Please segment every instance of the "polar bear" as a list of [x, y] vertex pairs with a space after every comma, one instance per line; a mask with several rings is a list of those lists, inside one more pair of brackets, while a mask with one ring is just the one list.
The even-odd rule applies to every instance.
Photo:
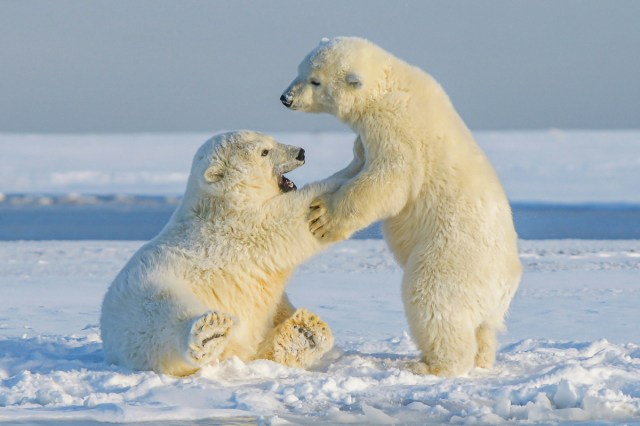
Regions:
[[309, 205], [313, 199], [330, 189], [326, 183], [311, 184], [295, 192], [295, 184], [283, 175], [304, 163], [304, 149], [279, 143], [267, 135], [249, 131], [238, 131], [217, 135], [205, 142], [195, 155], [183, 200], [163, 230], [135, 254], [113, 281], [103, 300], [101, 318], [101, 330], [106, 361], [139, 370], [149, 370], [179, 376], [190, 374], [209, 362], [235, 356], [243, 360], [266, 358], [289, 366], [306, 367], [315, 362], [333, 346], [333, 337], [327, 325], [315, 315], [303, 309], [294, 310], [284, 292], [285, 283], [296, 266], [327, 245], [309, 233], [307, 218]]
[[367, 40], [350, 37], [339, 37], [321, 42], [299, 65], [298, 75], [281, 96], [282, 104], [293, 110], [331, 113], [357, 133], [352, 163], [327, 180], [348, 179], [336, 192], [320, 196], [314, 203], [309, 218], [312, 232], [323, 241], [340, 240], [377, 220], [382, 220], [385, 238], [397, 261], [403, 268], [402, 294], [410, 331], [422, 354], [420, 362], [408, 363], [413, 372], [451, 377], [464, 374], [474, 366], [489, 368], [495, 360], [496, 331], [502, 329], [505, 314], [519, 283], [521, 270], [517, 249], [517, 237], [505, 193], [492, 167], [438, 83], [429, 75], [399, 59]]

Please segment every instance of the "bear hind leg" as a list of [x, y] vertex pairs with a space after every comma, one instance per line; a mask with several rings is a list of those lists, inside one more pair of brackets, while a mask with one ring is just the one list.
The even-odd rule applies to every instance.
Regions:
[[457, 324], [447, 319], [431, 320], [421, 329], [417, 331], [414, 325], [414, 337], [422, 353], [422, 358], [420, 362], [409, 362], [406, 366], [409, 370], [417, 374], [430, 374], [443, 377], [455, 377], [466, 373], [474, 367], [474, 358], [477, 352], [477, 345], [475, 331], [472, 326]]
[[476, 330], [477, 352], [475, 358], [475, 366], [483, 368], [491, 368], [495, 360], [497, 342], [496, 339], [496, 331], [487, 324], [483, 322]]

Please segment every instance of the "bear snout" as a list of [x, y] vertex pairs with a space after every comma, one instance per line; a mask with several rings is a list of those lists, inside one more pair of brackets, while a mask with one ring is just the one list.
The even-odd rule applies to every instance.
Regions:
[[305, 160], [305, 150], [301, 148], [296, 158], [296, 160], [304, 162]]
[[280, 100], [283, 104], [284, 105], [289, 108], [292, 105], [293, 101], [293, 97], [290, 92], [286, 92], [281, 95]]

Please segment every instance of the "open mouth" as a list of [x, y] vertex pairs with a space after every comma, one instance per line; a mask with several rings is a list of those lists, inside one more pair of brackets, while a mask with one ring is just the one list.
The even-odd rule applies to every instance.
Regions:
[[281, 191], [286, 193], [287, 192], [294, 191], [298, 188], [297, 187], [294, 182], [285, 176], [281, 175], [278, 182], [279, 187]]

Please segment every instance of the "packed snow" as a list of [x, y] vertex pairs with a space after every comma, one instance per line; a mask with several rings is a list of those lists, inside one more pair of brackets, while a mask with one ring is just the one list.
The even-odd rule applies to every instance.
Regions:
[[[336, 348], [312, 371], [288, 368], [263, 360], [246, 363], [234, 359], [211, 365], [192, 377], [179, 378], [129, 370], [104, 363], [98, 324], [101, 299], [114, 276], [143, 241], [0, 241], [0, 423], [45, 424], [172, 421], [176, 424], [201, 420], [209, 424], [441, 424], [640, 423], [640, 329], [637, 325], [640, 302], [640, 240], [570, 240], [520, 241], [520, 254], [526, 271], [507, 320], [508, 331], [501, 335], [496, 365], [490, 370], [475, 369], [464, 377], [449, 379], [413, 375], [402, 366], [419, 355], [409, 336], [400, 296], [401, 271], [382, 240], [351, 240], [336, 245], [300, 267], [287, 288], [294, 304], [314, 310], [330, 325], [336, 338]], [[209, 135], [5, 135], [0, 135], [0, 205], [36, 204], [45, 209], [52, 203], [100, 205], [106, 203], [157, 202], [139, 195], [167, 197], [163, 202], [173, 203], [183, 190], [194, 151]], [[640, 132], [547, 132], [478, 132], [478, 139], [496, 168], [512, 201], [583, 203], [640, 203]], [[299, 185], [326, 176], [348, 162], [353, 137], [347, 134], [275, 134], [283, 142], [305, 147], [308, 163], [290, 175]]]
[[490, 370], [475, 369], [465, 377], [454, 379], [418, 376], [403, 369], [403, 364], [419, 354], [408, 336], [399, 292], [401, 272], [382, 240], [353, 240], [339, 244], [303, 265], [290, 282], [289, 292], [294, 303], [319, 313], [333, 327], [337, 347], [312, 372], [289, 368], [264, 360], [245, 363], [235, 359], [206, 367], [195, 376], [180, 379], [148, 372], [135, 372], [104, 364], [97, 322], [101, 298], [114, 275], [141, 243], [137, 242], [0, 242], [0, 407], [0, 420], [84, 420], [120, 422], [223, 418], [279, 424], [307, 422], [381, 424], [406, 423], [540, 423], [589, 420], [640, 421], [640, 330], [637, 325], [640, 290], [637, 279], [640, 268], [640, 241], [564, 241], [520, 242], [525, 272], [522, 285], [514, 301], [495, 367]]

